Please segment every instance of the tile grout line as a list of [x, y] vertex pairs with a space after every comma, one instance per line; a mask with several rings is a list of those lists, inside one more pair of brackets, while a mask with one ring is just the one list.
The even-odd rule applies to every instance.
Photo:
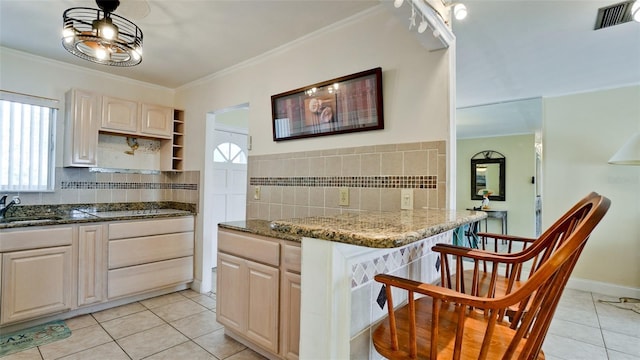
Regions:
[[609, 359], [609, 350], [607, 347], [606, 339], [605, 339], [600, 318], [596, 304], [596, 300], [594, 296], [593, 292], [589, 292], [589, 293], [596, 317], [596, 319], [598, 323], [598, 329], [604, 346], [605, 352], [607, 359]]

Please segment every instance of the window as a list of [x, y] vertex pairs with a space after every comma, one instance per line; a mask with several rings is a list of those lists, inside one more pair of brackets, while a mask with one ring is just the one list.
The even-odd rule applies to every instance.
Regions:
[[239, 146], [233, 143], [225, 142], [216, 147], [214, 151], [214, 162], [219, 162], [221, 163], [228, 162], [236, 164], [247, 164], [247, 159], [246, 155]]
[[53, 190], [55, 158], [55, 126], [58, 100], [54, 100], [8, 92], [0, 91], [0, 191], [22, 192], [29, 191], [42, 191]]

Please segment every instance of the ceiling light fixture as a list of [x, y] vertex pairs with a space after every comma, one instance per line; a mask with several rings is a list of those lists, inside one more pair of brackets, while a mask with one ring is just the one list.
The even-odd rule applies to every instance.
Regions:
[[461, 20], [465, 18], [466, 18], [467, 14], [468, 14], [467, 9], [465, 5], [461, 3], [460, 3], [453, 5], [453, 12], [454, 16], [457, 20]]
[[96, 0], [96, 4], [101, 9], [78, 7], [67, 9], [63, 14], [63, 20], [62, 43], [64, 48], [71, 53], [79, 57], [96, 63], [113, 66], [120, 66], [124, 67], [138, 65], [142, 60], [142, 53], [143, 35], [141, 29], [131, 21], [112, 13], [120, 4], [120, 0]]
[[608, 162], [609, 164], [620, 165], [640, 165], [640, 132], [636, 132], [628, 141], [624, 143], [622, 147], [612, 156]]
[[428, 27], [428, 23], [427, 22], [424, 18], [424, 16], [423, 16], [421, 21], [417, 29], [420, 34], [424, 33]]
[[[468, 11], [466, 5], [459, 3], [454, 3], [447, 0], [441, 0], [443, 5], [447, 9], [451, 9], [454, 18], [458, 20], [462, 20], [466, 18], [468, 14]], [[413, 1], [409, 1], [412, 7], [412, 14], [410, 18], [410, 23], [409, 30], [415, 25], [415, 9]], [[428, 6], [442, 18], [445, 23], [448, 23], [439, 11], [427, 0], [423, 0], [422, 2]], [[428, 28], [428, 24], [424, 20], [424, 15], [423, 20], [418, 28], [418, 33], [423, 33]], [[393, 4], [395, 8], [400, 8], [403, 4], [405, 0], [394, 0]], [[638, 11], [638, 17], [640, 17], [640, 11]], [[640, 3], [640, 0], [639, 0], [635, 3]]]
[[633, 4], [631, 8], [631, 17], [634, 21], [639, 22], [640, 22], [640, 0], [636, 0]]

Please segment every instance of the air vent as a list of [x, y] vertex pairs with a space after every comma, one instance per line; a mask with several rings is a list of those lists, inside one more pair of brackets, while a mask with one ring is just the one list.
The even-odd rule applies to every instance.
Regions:
[[631, 8], [634, 0], [630, 0], [605, 7], [599, 9], [598, 12], [594, 31], [595, 30], [617, 25], [627, 22], [631, 21]]

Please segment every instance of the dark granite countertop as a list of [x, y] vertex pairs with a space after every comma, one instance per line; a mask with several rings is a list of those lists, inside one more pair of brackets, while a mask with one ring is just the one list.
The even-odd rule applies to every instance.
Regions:
[[258, 235], [292, 241], [301, 242], [301, 236], [284, 232], [276, 231], [271, 228], [271, 222], [267, 220], [247, 220], [243, 221], [236, 221], [220, 223], [219, 228], [234, 230]]
[[305, 237], [321, 239], [374, 248], [390, 248], [403, 246], [416, 241], [454, 229], [462, 225], [486, 218], [487, 214], [480, 211], [458, 211], [434, 209], [421, 209], [419, 210], [404, 210], [389, 212], [378, 212], [346, 213], [333, 216], [296, 218], [283, 220], [278, 220], [271, 222], [271, 228], [279, 232]]
[[196, 214], [196, 204], [173, 202], [136, 202], [134, 203], [113, 203], [79, 204], [43, 205], [22, 205], [12, 207], [7, 213], [4, 219], [0, 219], [0, 229], [7, 229], [38, 226], [96, 222], [120, 220], [175, 217]]

